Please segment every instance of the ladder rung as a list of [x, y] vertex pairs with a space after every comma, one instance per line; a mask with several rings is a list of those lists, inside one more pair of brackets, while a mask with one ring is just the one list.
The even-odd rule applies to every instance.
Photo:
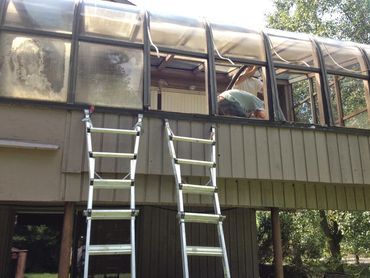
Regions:
[[98, 133], [115, 134], [121, 134], [132, 135], [136, 135], [139, 133], [135, 130], [129, 130], [121, 129], [103, 128], [99, 128], [93, 127], [88, 129], [88, 132], [94, 133]]
[[115, 244], [111, 245], [90, 245], [89, 250], [90, 251], [88, 251], [90, 255], [124, 255], [131, 254], [132, 249], [131, 244]]
[[136, 158], [136, 155], [133, 153], [123, 153], [105, 152], [91, 152], [90, 155], [90, 157], [96, 158], [100, 157], [104, 158], [128, 158], [132, 159]]
[[196, 223], [203, 223], [216, 224], [225, 219], [225, 216], [215, 214], [211, 214], [197, 213], [184, 212], [179, 214], [181, 219], [184, 219], [185, 222]]
[[186, 250], [187, 255], [192, 256], [215, 256], [222, 257], [223, 255], [223, 253], [222, 248], [218, 247], [211, 247], [193, 246], [188, 246], [187, 245]]
[[94, 179], [93, 183], [92, 183], [95, 189], [128, 189], [132, 185], [134, 181], [132, 180], [120, 179], [122, 180], [116, 179]]
[[89, 217], [94, 220], [127, 220], [131, 219], [132, 216], [137, 216], [138, 212], [137, 210], [125, 209], [127, 210], [93, 210], [89, 211], [88, 216]]
[[215, 192], [216, 188], [217, 187], [203, 185], [187, 184], [180, 184], [180, 188], [181, 188], [183, 193], [192, 194], [200, 194], [211, 195]]
[[172, 139], [175, 141], [189, 142], [194, 143], [210, 144], [214, 144], [216, 142], [214, 141], [209, 139], [195, 138], [190, 137], [178, 136], [173, 135], [169, 138]]
[[197, 160], [185, 159], [175, 158], [175, 163], [182, 164], [198, 165], [199, 166], [215, 167], [216, 165], [217, 164], [211, 161], [205, 161]]

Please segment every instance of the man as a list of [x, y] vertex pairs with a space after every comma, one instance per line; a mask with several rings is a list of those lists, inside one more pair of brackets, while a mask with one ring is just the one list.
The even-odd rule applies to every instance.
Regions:
[[258, 98], [254, 95], [248, 92], [243, 91], [236, 89], [233, 89], [222, 92], [217, 98], [219, 114], [221, 115], [225, 115], [243, 117], [249, 117], [247, 118], [254, 117], [260, 119], [266, 119], [266, 114], [264, 110], [264, 105], [263, 101]]
[[226, 115], [244, 117], [252, 117], [262, 119], [266, 119], [266, 114], [264, 110], [264, 104], [260, 97], [263, 96], [263, 86], [262, 82], [258, 79], [254, 77], [257, 67], [255, 66], [249, 66], [239, 75], [234, 84], [233, 89], [225, 91], [219, 95], [217, 99], [219, 112], [220, 115]]

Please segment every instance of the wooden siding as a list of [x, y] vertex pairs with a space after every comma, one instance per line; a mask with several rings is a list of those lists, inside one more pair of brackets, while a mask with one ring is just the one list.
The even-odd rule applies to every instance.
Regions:
[[[217, 145], [219, 186], [221, 201], [224, 205], [233, 206], [299, 208], [370, 209], [370, 161], [369, 136], [362, 135], [327, 132], [311, 129], [258, 126], [217, 123]], [[1, 139], [54, 145], [60, 148], [53, 150], [17, 149], [6, 147], [0, 147], [0, 173], [2, 177], [0, 184], [0, 201], [85, 201], [87, 194], [87, 165], [84, 130], [81, 111], [73, 111], [12, 105], [1, 105], [0, 113], [1, 129]], [[175, 193], [167, 144], [162, 119], [145, 117], [138, 161], [137, 197], [140, 203], [150, 203], [173, 204]], [[133, 146], [133, 139], [114, 135], [94, 135], [93, 144], [97, 150], [130, 152]], [[196, 121], [170, 120], [173, 131], [178, 135], [206, 138], [209, 133], [210, 123]], [[136, 121], [136, 117], [107, 113], [95, 113], [92, 118], [96, 127], [126, 128], [132, 127]], [[119, 178], [127, 173], [128, 161], [97, 160], [97, 172], [106, 177]], [[176, 143], [178, 157], [206, 160], [209, 155], [209, 149], [205, 146], [186, 143]], [[188, 182], [205, 182], [205, 169], [195, 166], [188, 166], [181, 169]], [[116, 191], [96, 192], [95, 199], [103, 201], [128, 201], [125, 192]], [[190, 204], [206, 204], [210, 201], [205, 197], [192, 196], [185, 199]]]
[[10, 265], [11, 267], [10, 260], [10, 254], [12, 243], [13, 228], [15, 221], [15, 216], [14, 212], [10, 206], [0, 206], [0, 224], [1, 222], [0, 229], [0, 277], [10, 277], [10, 271], [11, 273]]
[[[177, 212], [175, 207], [157, 207], [145, 206], [140, 208], [140, 217], [138, 217], [138, 277], [181, 277], [182, 273], [179, 232], [178, 223], [176, 216]], [[222, 212], [227, 217], [224, 222], [225, 238], [232, 277], [259, 277], [258, 271], [255, 216], [255, 211], [251, 209], [233, 208]], [[213, 257], [190, 257], [189, 262], [190, 276], [206, 278], [223, 277], [221, 259]], [[215, 226], [211, 225], [191, 224], [187, 224], [187, 241], [189, 245], [212, 246], [217, 246], [217, 236]], [[152, 233], [146, 233], [149, 229]]]

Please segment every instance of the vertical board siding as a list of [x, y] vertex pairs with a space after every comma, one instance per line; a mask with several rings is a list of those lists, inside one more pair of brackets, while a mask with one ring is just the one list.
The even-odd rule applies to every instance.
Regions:
[[[297, 181], [356, 184], [370, 184], [370, 154], [367, 136], [326, 133], [322, 131], [292, 129], [286, 128], [224, 124], [219, 123], [216, 128], [217, 136], [217, 148], [218, 176], [225, 178], [240, 178], [282, 181]], [[169, 158], [167, 142], [164, 130], [163, 120], [144, 116], [143, 133], [141, 137], [137, 171], [142, 174], [159, 175], [172, 175], [171, 162]], [[82, 113], [73, 111], [66, 114], [65, 127], [65, 144], [68, 149], [63, 151], [63, 171], [75, 173], [82, 171], [87, 171], [87, 165], [84, 133], [82, 120]], [[171, 127], [176, 135], [203, 138], [208, 138], [210, 124], [205, 122], [178, 120], [170, 120]], [[94, 135], [93, 148], [124, 152], [133, 148], [134, 138], [126, 138], [110, 135]], [[136, 117], [128, 116], [97, 113], [92, 116], [94, 126], [102, 126], [116, 128], [131, 128], [136, 122]], [[207, 145], [176, 142], [175, 145], [178, 157], [203, 160], [208, 160], [210, 152]], [[119, 160], [113, 161], [97, 160], [97, 171], [110, 173], [127, 171], [128, 161]], [[204, 167], [184, 165], [181, 170], [183, 174], [201, 177], [207, 175]]]
[[10, 265], [11, 267], [10, 260], [10, 255], [12, 244], [12, 239], [15, 220], [15, 214], [11, 207], [5, 206], [0, 206], [0, 224], [1, 222], [0, 229], [0, 277], [10, 277], [10, 270], [11, 272]]
[[315, 133], [317, 160], [318, 164], [319, 176], [319, 181], [324, 182], [330, 182], [331, 178], [330, 177], [330, 165], [329, 161], [327, 144], [332, 142], [328, 142], [324, 132], [317, 132]]
[[337, 136], [338, 140], [338, 144], [339, 154], [340, 164], [341, 168], [340, 168], [342, 175], [343, 183], [351, 183], [353, 182], [352, 169], [350, 153], [349, 149], [348, 136], [343, 134], [338, 134]]
[[327, 136], [327, 140], [328, 154], [330, 165], [329, 163], [330, 172], [331, 182], [336, 183], [342, 183], [342, 176], [340, 160], [339, 155], [339, 150], [338, 146], [337, 135], [333, 133], [327, 133], [326, 136]]
[[315, 133], [314, 133], [310, 131], [303, 131], [304, 146], [306, 163], [307, 175], [307, 179], [311, 181], [319, 181], [320, 179], [318, 165], [318, 160], [316, 150], [317, 149], [316, 144], [315, 137]]
[[[175, 207], [166, 207], [144, 206], [140, 208], [140, 217], [138, 217], [138, 236], [139, 248], [137, 253], [138, 271], [138, 277], [182, 277], [182, 268], [179, 231], [178, 221], [176, 216], [177, 212]], [[233, 277], [240, 277], [253, 278], [259, 276], [258, 271], [256, 237], [255, 211], [251, 209], [233, 208], [235, 209], [225, 209], [223, 213], [226, 217], [224, 224], [224, 229], [230, 267]], [[189, 270], [192, 277], [206, 278], [223, 277], [222, 272], [222, 263], [220, 258], [210, 257], [189, 257]], [[215, 246], [218, 244], [215, 226], [202, 224], [186, 224], [186, 234], [188, 245]], [[190, 211], [201, 211], [208, 209], [196, 208], [192, 207]], [[144, 231], [152, 231], [149, 233]]]
[[292, 135], [292, 138], [293, 150], [295, 169], [296, 175], [295, 173], [296, 180], [301, 181], [306, 181], [307, 179], [306, 164], [306, 159], [304, 149], [304, 143], [303, 132], [300, 130], [293, 130], [291, 131]]

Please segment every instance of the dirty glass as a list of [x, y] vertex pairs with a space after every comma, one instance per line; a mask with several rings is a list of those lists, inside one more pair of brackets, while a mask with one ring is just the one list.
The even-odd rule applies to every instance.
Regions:
[[315, 61], [314, 57], [314, 53], [312, 43], [308, 38], [305, 38], [301, 35], [298, 39], [287, 35], [291, 33], [279, 32], [275, 31], [273, 34], [269, 34], [268, 38], [270, 45], [271, 52], [274, 63], [287, 64], [297, 65], [307, 67], [319, 67]]
[[81, 28], [81, 33], [85, 35], [94, 35], [135, 42], [143, 42], [143, 31], [142, 27], [143, 21], [143, 17], [139, 10], [135, 6], [124, 5], [117, 3], [98, 1], [85, 1], [81, 14], [83, 18]]
[[255, 31], [244, 29], [238, 27], [226, 26], [215, 24], [211, 24], [214, 42], [215, 52], [215, 56], [218, 57], [219, 55], [232, 58], [232, 57], [248, 59], [262, 61], [266, 60], [265, 56], [265, 52], [262, 35]]
[[113, 46], [80, 42], [79, 48], [78, 63], [76, 93], [76, 102], [105, 106], [120, 107], [142, 109], [143, 79], [143, 54], [141, 50]]
[[51, 31], [65, 33], [72, 33], [73, 17], [75, 5], [75, 0], [61, 0], [57, 1], [43, 0], [11, 0], [8, 5], [4, 24], [7, 26], [11, 26], [27, 28], [47, 31]]
[[68, 76], [70, 57], [70, 50], [71, 46], [70, 42], [65, 40], [16, 34], [6, 33], [2, 33], [0, 38], [0, 95], [6, 97], [65, 102], [67, 98]]
[[206, 34], [203, 22], [199, 20], [190, 18], [186, 18], [178, 16], [171, 16], [159, 14], [151, 14], [150, 19], [150, 34], [154, 44], [156, 45], [170, 48], [196, 52], [206, 53]]
[[321, 51], [322, 51], [325, 63], [326, 69], [329, 70], [340, 71], [344, 73], [354, 74], [367, 75], [367, 67], [361, 53], [360, 49], [355, 46], [348, 43], [330, 40], [326, 39], [326, 40], [322, 39], [320, 42]]

